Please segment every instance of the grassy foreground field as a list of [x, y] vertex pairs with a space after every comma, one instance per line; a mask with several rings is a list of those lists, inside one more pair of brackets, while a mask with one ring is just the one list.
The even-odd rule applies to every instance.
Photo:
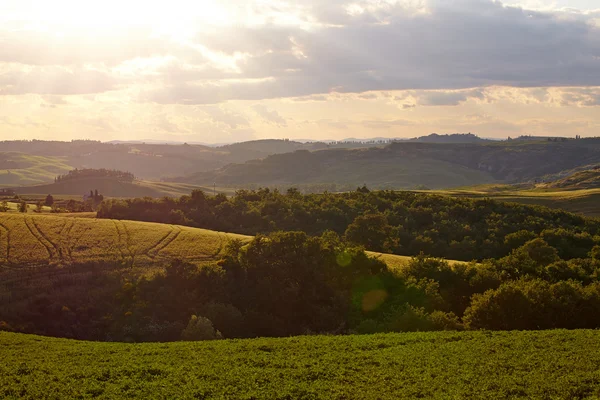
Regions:
[[0, 332], [0, 397], [27, 399], [102, 398], [254, 399], [388, 399], [411, 398], [528, 398], [553, 399], [598, 398], [600, 394], [600, 352], [598, 331], [561, 331], [535, 332], [461, 332], [412, 333], [359, 336], [312, 336], [277, 339], [267, 339], [135, 344], [86, 342]]

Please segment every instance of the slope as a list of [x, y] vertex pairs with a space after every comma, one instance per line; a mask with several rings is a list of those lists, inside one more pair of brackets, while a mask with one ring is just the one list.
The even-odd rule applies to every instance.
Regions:
[[177, 258], [192, 262], [210, 261], [219, 255], [230, 238], [246, 239], [246, 236], [211, 231], [187, 227], [153, 223], [66, 217], [48, 215], [16, 214], [0, 213], [0, 265], [25, 265], [60, 264], [79, 262], [120, 262], [129, 266], [142, 266]]
[[[144, 266], [177, 258], [192, 262], [200, 262], [213, 260], [218, 257], [229, 240], [234, 239], [249, 240], [251, 236], [219, 232], [182, 226], [147, 222], [113, 220], [42, 214], [32, 214], [0, 213], [0, 265], [21, 265], [60, 264], [78, 262], [120, 261], [129, 266]], [[408, 263], [410, 257], [372, 252], [368, 252], [371, 256], [380, 257], [393, 269], [400, 269]], [[451, 264], [459, 262], [450, 260]]]
[[523, 188], [511, 185], [485, 185], [468, 188], [449, 190], [426, 191], [432, 193], [457, 197], [463, 197], [477, 199], [481, 199], [486, 198], [506, 202], [510, 202], [528, 205], [539, 205], [583, 215], [589, 217], [600, 217], [600, 188], [569, 190], [546, 187], [545, 185], [534, 188], [530, 186]]
[[65, 195], [74, 195], [81, 196], [90, 192], [90, 190], [97, 190], [106, 197], [150, 197], [179, 196], [188, 194], [195, 189], [201, 189], [209, 192], [209, 189], [193, 185], [178, 183], [156, 182], [138, 180], [131, 182], [122, 181], [112, 178], [98, 177], [100, 178], [90, 178], [62, 181], [49, 184], [18, 187], [13, 189], [19, 194], [42, 194]]
[[447, 188], [488, 183], [533, 181], [543, 176], [589, 164], [600, 163], [600, 139], [587, 139], [562, 142], [526, 141], [469, 143], [465, 144], [449, 143], [444, 144], [436, 143], [398, 142], [386, 146], [363, 149], [328, 149], [314, 152], [300, 151], [270, 156], [261, 160], [254, 160], [241, 164], [232, 164], [217, 170], [199, 173], [176, 179], [176, 181], [204, 185], [214, 182], [221, 186], [257, 184], [265, 186], [274, 185], [298, 185], [332, 183], [359, 185], [366, 184], [372, 188], [389, 188], [398, 189], [425, 186], [432, 189]]
[[65, 173], [73, 168], [67, 157], [44, 156], [13, 152], [4, 152], [0, 154], [0, 186], [32, 185], [50, 181], [57, 175]]
[[0, 397], [29, 399], [97, 397], [107, 399], [127, 398], [232, 399], [384, 399], [417, 398], [549, 398], [557, 399], [596, 398], [600, 395], [600, 373], [597, 366], [600, 362], [600, 331], [567, 330], [535, 332], [445, 332], [336, 336], [310, 336], [275, 339], [227, 340], [222, 341], [131, 344], [87, 342], [0, 332]]
[[240, 164], [233, 164], [215, 171], [200, 173], [187, 177], [173, 179], [178, 182], [201, 184], [216, 182], [219, 186], [256, 184], [261, 185], [295, 185], [329, 183], [360, 185], [366, 184], [373, 188], [413, 188], [419, 185], [435, 188], [439, 188], [494, 182], [493, 178], [488, 172], [471, 169], [442, 160], [424, 157], [417, 154], [398, 152], [389, 147], [385, 149], [377, 148], [353, 150], [341, 149], [325, 150], [313, 152], [303, 151], [270, 156], [262, 160], [255, 160]]

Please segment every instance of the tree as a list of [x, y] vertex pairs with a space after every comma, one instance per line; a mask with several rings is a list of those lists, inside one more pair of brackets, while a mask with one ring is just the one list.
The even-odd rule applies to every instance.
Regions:
[[51, 207], [54, 203], [54, 199], [52, 195], [50, 194], [49, 193], [46, 197], [44, 204], [46, 206]]
[[26, 213], [28, 208], [28, 204], [24, 201], [19, 202], [18, 211], [22, 213]]
[[388, 223], [385, 215], [377, 213], [358, 216], [353, 223], [349, 225], [345, 232], [346, 239], [355, 244], [366, 246], [364, 248], [374, 251], [382, 251], [386, 248], [385, 243], [390, 235], [391, 227]]
[[43, 202], [41, 200], [36, 203], [36, 210], [34, 210], [38, 213], [41, 213], [43, 210]]
[[8, 202], [6, 201], [2, 201], [0, 204], [0, 212], [7, 212], [9, 207], [8, 206]]

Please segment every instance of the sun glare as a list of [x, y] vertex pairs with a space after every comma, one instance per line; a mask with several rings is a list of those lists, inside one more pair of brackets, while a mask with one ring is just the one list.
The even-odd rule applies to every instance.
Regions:
[[195, 1], [173, 0], [168, 1], [118, 0], [105, 0], [101, 2], [93, 2], [77, 0], [60, 0], [48, 1], [44, 0], [21, 3], [17, 10], [24, 14], [17, 17], [25, 18], [34, 24], [51, 31], [63, 32], [75, 30], [110, 32], [139, 26], [150, 27], [158, 33], [179, 36], [191, 35], [204, 25], [226, 25], [231, 23], [231, 15], [221, 2], [210, 0]]

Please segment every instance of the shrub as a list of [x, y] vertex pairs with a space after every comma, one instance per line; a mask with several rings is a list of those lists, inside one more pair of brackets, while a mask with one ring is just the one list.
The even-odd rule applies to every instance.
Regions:
[[212, 322], [207, 318], [200, 316], [192, 315], [190, 319], [186, 328], [182, 331], [181, 335], [181, 339], [185, 341], [195, 341], [210, 340], [221, 339], [222, 337], [221, 333], [213, 327]]
[[470, 306], [465, 312], [463, 320], [465, 326], [472, 329], [511, 330], [529, 330], [565, 328], [569, 329], [590, 328], [596, 328], [600, 326], [597, 316], [600, 309], [600, 282], [587, 286], [582, 286], [580, 282], [568, 281], [562, 281], [554, 284], [538, 279], [506, 282], [497, 289], [474, 295]]

